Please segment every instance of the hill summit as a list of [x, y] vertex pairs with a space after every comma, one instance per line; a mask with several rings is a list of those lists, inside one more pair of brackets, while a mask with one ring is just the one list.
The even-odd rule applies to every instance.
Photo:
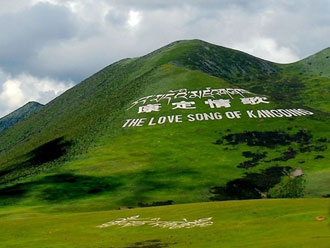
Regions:
[[32, 102], [29, 102], [20, 108], [9, 114], [1, 118], [0, 119], [0, 133], [5, 130], [9, 128], [17, 123], [22, 120], [28, 117], [32, 114], [40, 110], [43, 106], [43, 105], [37, 102]]

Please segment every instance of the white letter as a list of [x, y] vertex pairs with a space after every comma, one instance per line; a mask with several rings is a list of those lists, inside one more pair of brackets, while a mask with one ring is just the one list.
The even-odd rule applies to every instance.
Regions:
[[189, 122], [194, 122], [195, 120], [194, 115], [192, 114], [188, 114], [187, 117]]
[[122, 126], [123, 128], [127, 126], [127, 125], [131, 120], [132, 119], [127, 119], [124, 125]]
[[136, 125], [137, 126], [141, 127], [142, 125], [143, 127], [144, 122], [146, 119], [147, 118], [141, 118]]
[[248, 110], [246, 111], [250, 119], [251, 118], [256, 118], [258, 117], [253, 114], [253, 110]]
[[235, 117], [234, 113], [232, 112], [225, 112], [226, 117], [229, 119], [234, 119]]
[[175, 121], [178, 122], [180, 122], [181, 124], [182, 120], [182, 115], [176, 115], [175, 117]]
[[222, 119], [222, 115], [218, 112], [215, 112], [214, 115], [215, 119], [220, 120]]
[[155, 117], [152, 117], [149, 122], [148, 125], [151, 126], [155, 125], [157, 124], [153, 122], [154, 118]]
[[241, 112], [239, 111], [235, 111], [233, 112], [236, 117], [237, 118], [241, 118]]
[[158, 123], [159, 124], [164, 124], [166, 120], [166, 117], [162, 116], [160, 118], [159, 116]]

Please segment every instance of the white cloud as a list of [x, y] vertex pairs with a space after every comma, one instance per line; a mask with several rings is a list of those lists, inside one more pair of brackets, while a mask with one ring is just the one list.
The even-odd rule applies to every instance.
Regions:
[[0, 7], [0, 14], [9, 13], [14, 13], [22, 10], [23, 9], [27, 8], [27, 7], [31, 6], [32, 3], [30, 1], [24, 0], [1, 0]]
[[25, 98], [21, 88], [21, 82], [17, 80], [8, 79], [2, 86], [2, 91], [0, 95], [0, 101], [3, 107], [3, 105], [7, 106], [7, 108], [12, 109], [19, 106], [24, 102], [24, 98]]
[[134, 27], [138, 25], [140, 23], [142, 16], [140, 12], [139, 11], [131, 10], [129, 12], [129, 17], [127, 21], [127, 23], [130, 27]]
[[254, 38], [245, 41], [241, 43], [233, 44], [231, 47], [235, 49], [244, 51], [252, 55], [266, 59], [274, 62], [283, 63], [290, 63], [299, 60], [299, 58], [291, 49], [287, 47], [279, 46], [276, 41], [270, 38], [258, 37], [260, 38]]
[[47, 103], [54, 98], [62, 93], [66, 90], [74, 85], [73, 82], [69, 82], [57, 81], [52, 79], [46, 78], [37, 78], [25, 73], [19, 75], [15, 77], [11, 77], [10, 75], [5, 75], [4, 71], [0, 71], [1, 78], [5, 78], [5, 79], [0, 88], [0, 117], [1, 117], [11, 112], [21, 106], [30, 101], [35, 101], [39, 102], [43, 104]]

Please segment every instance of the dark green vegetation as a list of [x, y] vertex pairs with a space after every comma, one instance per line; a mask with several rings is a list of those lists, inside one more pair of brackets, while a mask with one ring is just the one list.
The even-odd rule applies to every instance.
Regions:
[[0, 133], [14, 125], [20, 121], [28, 117], [32, 114], [39, 111], [43, 106], [42, 104], [35, 102], [30, 102], [13, 112], [9, 114], [4, 117], [0, 118]]
[[290, 167], [281, 167], [278, 166], [274, 167], [270, 167], [263, 171], [259, 173], [246, 173], [244, 177], [227, 182], [226, 186], [222, 187], [213, 187], [211, 191], [215, 196], [211, 197], [211, 200], [229, 200], [236, 199], [234, 200], [249, 199], [255, 199], [262, 198], [263, 196], [262, 192], [268, 192], [271, 188], [280, 183], [281, 179], [286, 171], [290, 169]]
[[[25, 207], [38, 206], [45, 211], [51, 205], [61, 211], [79, 211], [151, 206], [219, 200], [289, 197], [321, 197], [330, 195], [329, 143], [330, 139], [330, 108], [328, 95], [330, 88], [330, 67], [317, 65], [328, 63], [327, 50], [299, 62], [287, 65], [273, 63], [236, 51], [197, 40], [175, 42], [143, 57], [122, 60], [107, 67], [66, 92], [35, 113], [0, 134], [0, 205], [7, 209], [14, 205]], [[196, 110], [173, 110], [165, 103], [160, 112], [138, 113], [138, 107], [129, 108], [133, 102], [142, 97], [184, 88], [191, 90], [199, 90], [207, 88], [242, 88], [269, 99], [271, 104], [243, 105], [235, 95], [230, 109], [211, 109], [201, 100], [196, 100]], [[250, 119], [245, 115], [237, 120], [227, 119], [178, 123], [128, 128], [121, 128], [126, 119], [158, 117], [177, 114], [221, 112], [239, 110], [277, 109], [279, 108], [301, 108], [312, 111], [315, 115], [291, 117]], [[304, 174], [293, 178], [289, 175], [300, 167]]]

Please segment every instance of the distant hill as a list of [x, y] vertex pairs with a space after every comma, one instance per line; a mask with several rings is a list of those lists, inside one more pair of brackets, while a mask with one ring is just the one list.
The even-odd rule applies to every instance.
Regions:
[[[220, 200], [299, 197], [328, 197], [330, 193], [330, 153], [328, 148], [330, 140], [330, 107], [328, 93], [330, 89], [330, 79], [323, 75], [330, 75], [330, 67], [318, 67], [317, 63], [327, 65], [326, 51], [292, 64], [279, 64], [264, 60], [239, 51], [215, 45], [199, 40], [186, 40], [172, 43], [145, 56], [121, 60], [101, 70], [47, 104], [36, 113], [21, 121], [0, 135], [0, 204], [11, 205], [56, 207], [60, 209], [116, 209], [120, 207], [139, 207]], [[313, 69], [305, 70], [307, 61], [312, 61]]]
[[293, 64], [292, 65], [293, 69], [294, 69], [298, 70], [300, 74], [311, 76], [317, 76], [330, 78], [330, 70], [329, 72], [330, 64], [330, 47], [319, 52], [300, 61]]
[[1, 118], [0, 119], [0, 133], [14, 125], [20, 121], [28, 117], [32, 114], [40, 110], [43, 106], [43, 105], [37, 102], [28, 102], [28, 103], [18, 109], [7, 115]]

